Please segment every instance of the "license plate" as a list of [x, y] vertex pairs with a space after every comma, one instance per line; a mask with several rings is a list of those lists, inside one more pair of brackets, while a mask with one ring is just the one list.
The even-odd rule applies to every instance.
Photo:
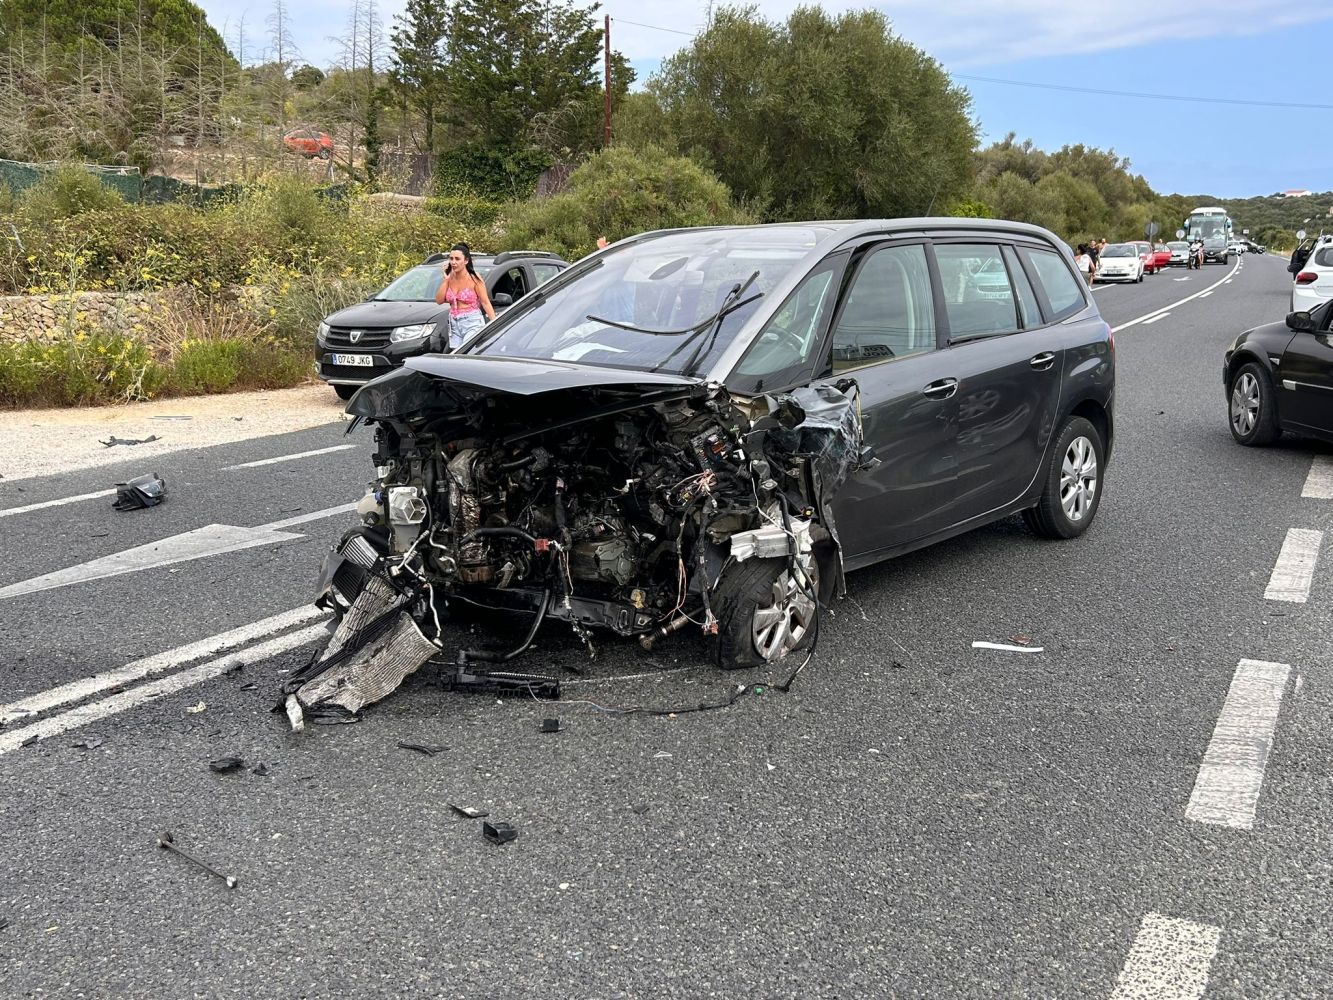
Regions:
[[333, 365], [343, 366], [364, 367], [374, 367], [374, 356], [366, 354], [332, 354]]

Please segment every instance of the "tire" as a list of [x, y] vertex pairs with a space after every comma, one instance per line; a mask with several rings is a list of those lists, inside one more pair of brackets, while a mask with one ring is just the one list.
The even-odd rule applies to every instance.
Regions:
[[[711, 642], [713, 659], [721, 669], [741, 669], [777, 662], [790, 653], [811, 647], [818, 635], [819, 613], [817, 602], [795, 584], [786, 558], [750, 559], [728, 566], [711, 597], [711, 607], [718, 621], [718, 632]], [[817, 568], [813, 573], [814, 593], [818, 592]], [[785, 602], [779, 602], [779, 592], [786, 594]]]
[[1229, 387], [1228, 396], [1228, 422], [1233, 438], [1243, 446], [1261, 446], [1273, 443], [1280, 435], [1275, 390], [1269, 373], [1257, 362], [1248, 362], [1238, 370]]
[[1024, 523], [1039, 537], [1051, 539], [1070, 539], [1083, 534], [1093, 521], [1100, 502], [1104, 464], [1104, 444], [1097, 429], [1086, 418], [1071, 416], [1062, 427], [1049, 457], [1042, 493], [1036, 506], [1023, 512]]
[[336, 385], [332, 387], [340, 400], [349, 401], [355, 393], [361, 387], [357, 385]]

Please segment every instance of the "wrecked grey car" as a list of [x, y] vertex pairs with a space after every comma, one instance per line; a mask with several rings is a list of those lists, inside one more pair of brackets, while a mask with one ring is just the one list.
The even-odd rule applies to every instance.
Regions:
[[[455, 355], [418, 357], [358, 390], [347, 411], [376, 427], [375, 478], [358, 508], [363, 523], [345, 536], [326, 565], [321, 598], [340, 618], [338, 630], [323, 657], [289, 684], [289, 713], [355, 713], [430, 659], [454, 664], [460, 678], [535, 680], [499, 669], [529, 647], [542, 620], [564, 622], [590, 645], [595, 628], [635, 639], [647, 649], [684, 629], [703, 634], [716, 664], [727, 669], [774, 662], [815, 643], [821, 606], [842, 589], [842, 573], [1021, 510], [1037, 534], [1073, 538], [1092, 522], [1111, 445], [1114, 366], [1109, 332], [1055, 236], [1034, 226], [973, 220], [931, 219], [699, 229], [645, 234], [584, 259], [481, 331]], [[470, 648], [466, 633], [447, 624], [479, 607], [528, 612], [529, 625], [504, 648]]]

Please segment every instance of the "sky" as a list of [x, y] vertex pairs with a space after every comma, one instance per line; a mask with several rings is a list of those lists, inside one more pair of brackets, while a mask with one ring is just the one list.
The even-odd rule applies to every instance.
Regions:
[[[820, 5], [831, 12], [872, 7], [888, 15], [895, 33], [935, 58], [971, 96], [983, 146], [1012, 133], [1050, 151], [1074, 142], [1116, 151], [1160, 193], [1203, 194], [1240, 198], [1292, 189], [1333, 190], [1333, 95], [1313, 69], [1333, 44], [1333, 4], [1315, 2], [1279, 8], [1270, 0], [1210, 0], [1205, 4], [1044, 0], [902, 0], [884, 3], [825, 1]], [[707, 19], [709, 0], [604, 0], [597, 15], [611, 14], [613, 46], [629, 58], [643, 81], [666, 57], [686, 45]], [[305, 60], [324, 67], [334, 64], [351, 0], [287, 0], [292, 36]], [[201, 5], [234, 50], [243, 17], [247, 63], [265, 47], [268, 0], [202, 0]], [[784, 20], [798, 0], [757, 0], [754, 4], [769, 20]], [[1208, 99], [1196, 101], [1114, 96], [1051, 88], [1075, 88]], [[386, 26], [402, 8], [402, 0], [383, 0], [380, 11]]]

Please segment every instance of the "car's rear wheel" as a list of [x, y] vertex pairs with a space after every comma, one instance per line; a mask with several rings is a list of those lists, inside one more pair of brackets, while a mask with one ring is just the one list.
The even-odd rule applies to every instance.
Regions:
[[1081, 535], [1091, 524], [1099, 505], [1101, 493], [1101, 470], [1104, 464], [1104, 445], [1100, 433], [1088, 419], [1075, 416], [1067, 420], [1056, 440], [1048, 463], [1042, 494], [1036, 506], [1023, 512], [1024, 521], [1034, 533], [1044, 538], [1067, 539]]
[[356, 385], [334, 385], [334, 389], [339, 399], [346, 401], [350, 400], [355, 393], [360, 387]]
[[1280, 433], [1274, 387], [1268, 372], [1257, 362], [1248, 362], [1239, 369], [1232, 381], [1229, 396], [1229, 423], [1234, 440], [1245, 446], [1261, 446], [1274, 442]]
[[712, 607], [718, 621], [718, 631], [713, 641], [714, 658], [720, 668], [731, 669], [759, 666], [780, 660], [791, 652], [808, 648], [814, 643], [818, 629], [818, 573], [812, 569], [811, 578], [803, 583], [784, 557], [733, 563], [725, 570], [713, 594]]

